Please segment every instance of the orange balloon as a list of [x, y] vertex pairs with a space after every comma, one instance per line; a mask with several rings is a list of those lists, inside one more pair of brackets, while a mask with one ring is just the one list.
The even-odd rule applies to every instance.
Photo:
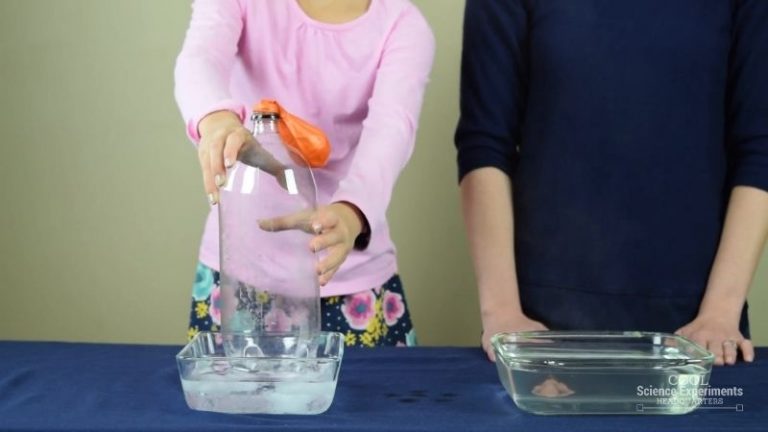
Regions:
[[279, 115], [280, 119], [278, 123], [278, 132], [284, 144], [288, 147], [299, 153], [305, 160], [309, 166], [314, 168], [325, 166], [330, 155], [331, 148], [329, 140], [323, 131], [317, 127], [296, 116], [286, 111], [277, 101], [265, 99], [254, 106], [254, 111], [275, 113]]

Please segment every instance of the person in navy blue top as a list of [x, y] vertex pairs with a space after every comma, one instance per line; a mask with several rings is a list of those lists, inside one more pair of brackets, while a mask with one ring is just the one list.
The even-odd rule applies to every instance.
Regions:
[[678, 332], [713, 351], [719, 364], [734, 364], [739, 350], [747, 362], [753, 359], [745, 300], [768, 230], [768, 0], [466, 0], [461, 81], [461, 115], [455, 135], [463, 210], [479, 291], [486, 353], [492, 358], [488, 338], [497, 332], [542, 329], [632, 330]]

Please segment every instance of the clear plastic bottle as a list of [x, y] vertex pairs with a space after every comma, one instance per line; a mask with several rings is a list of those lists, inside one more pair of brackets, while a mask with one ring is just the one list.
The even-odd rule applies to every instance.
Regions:
[[[277, 112], [255, 111], [252, 118], [255, 141], [248, 144], [240, 151], [237, 162], [228, 172], [228, 182], [220, 191], [219, 210], [222, 324], [222, 333], [247, 333], [255, 336], [266, 335], [297, 336], [302, 339], [310, 338], [320, 332], [320, 300], [316, 269], [317, 256], [310, 250], [311, 230], [302, 222], [298, 228], [278, 230], [281, 221], [308, 221], [306, 216], [317, 208], [317, 190], [312, 170], [304, 157], [294, 148], [286, 144], [278, 132], [279, 122], [283, 121]], [[247, 354], [249, 348], [260, 349], [256, 345], [248, 347], [233, 347], [238, 354]]]

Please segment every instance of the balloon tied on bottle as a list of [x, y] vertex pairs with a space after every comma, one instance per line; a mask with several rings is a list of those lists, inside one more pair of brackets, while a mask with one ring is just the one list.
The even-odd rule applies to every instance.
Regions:
[[265, 99], [254, 105], [254, 112], [265, 113], [276, 113], [280, 119], [277, 126], [279, 135], [285, 145], [302, 156], [307, 164], [312, 168], [316, 168], [325, 166], [330, 155], [331, 148], [329, 140], [323, 131], [319, 128], [285, 110], [276, 100]]

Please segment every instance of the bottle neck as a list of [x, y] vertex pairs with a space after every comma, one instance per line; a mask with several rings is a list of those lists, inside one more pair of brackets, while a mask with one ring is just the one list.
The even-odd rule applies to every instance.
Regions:
[[277, 122], [279, 121], [279, 117], [275, 115], [271, 114], [254, 113], [251, 118], [252, 122], [252, 130], [254, 134], [277, 133]]
[[253, 130], [254, 134], [277, 133], [277, 120], [271, 119], [259, 119], [254, 121]]

